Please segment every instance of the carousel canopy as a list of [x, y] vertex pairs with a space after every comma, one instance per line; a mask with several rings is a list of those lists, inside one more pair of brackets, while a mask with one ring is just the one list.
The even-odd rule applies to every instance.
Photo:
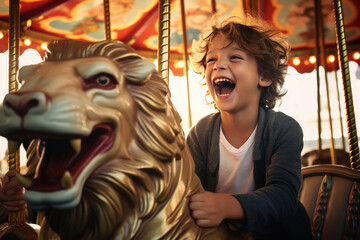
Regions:
[[[21, 39], [20, 48], [21, 53], [28, 48], [37, 49], [42, 55], [47, 43], [54, 39], [64, 38], [88, 41], [99, 41], [104, 39], [104, 21], [103, 0], [20, 0]], [[257, 2], [257, 7], [265, 19], [287, 35], [292, 47], [291, 57], [289, 64], [295, 67], [300, 72], [311, 72], [314, 68], [314, 62], [309, 58], [314, 55], [315, 41], [315, 35], [314, 0], [261, 0], [257, 1], [245, 0], [216, 0], [216, 11], [223, 16], [232, 16], [241, 15], [244, 10], [249, 10], [254, 2]], [[111, 38], [125, 42], [132, 46], [146, 57], [155, 58], [158, 45], [158, 0], [110, 0], [111, 30]], [[187, 44], [191, 53], [191, 43], [199, 38], [201, 31], [208, 26], [212, 13], [212, 0], [185, 0], [185, 12], [187, 32]], [[343, 7], [349, 56], [349, 60], [359, 61], [360, 39], [360, 2], [356, 0], [343, 0]], [[180, 0], [172, 0], [171, 7], [170, 46], [172, 67], [173, 72], [181, 74], [183, 69], [176, 69], [178, 65], [174, 63], [182, 59], [183, 48]], [[322, 7], [326, 52], [328, 56], [333, 55], [335, 64], [329, 62], [327, 67], [330, 71], [337, 66], [335, 23], [332, 4], [332, 0], [322, 0]], [[6, 51], [8, 47], [9, 7], [9, 0], [2, 0], [0, 4], [0, 52]]]

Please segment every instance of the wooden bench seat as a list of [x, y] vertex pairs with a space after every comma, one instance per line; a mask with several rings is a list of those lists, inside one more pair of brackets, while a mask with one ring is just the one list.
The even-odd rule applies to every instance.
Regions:
[[349, 239], [360, 239], [359, 208], [360, 210], [360, 171], [354, 170], [350, 168], [338, 165], [322, 164], [324, 165], [316, 165], [307, 167], [303, 167], [302, 171], [303, 179], [303, 185], [300, 194], [300, 199], [308, 213], [310, 220], [314, 239], [332, 240]]

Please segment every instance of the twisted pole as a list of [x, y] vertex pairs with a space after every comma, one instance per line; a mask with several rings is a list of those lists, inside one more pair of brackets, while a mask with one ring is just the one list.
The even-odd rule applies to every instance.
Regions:
[[167, 84], [169, 84], [169, 67], [170, 45], [170, 0], [160, 0], [159, 3], [159, 24], [158, 47], [158, 57], [157, 55], [158, 61], [158, 70]]
[[343, 14], [343, 9], [341, 0], [333, 0], [333, 7], [335, 15], [336, 23], [335, 21], [336, 29], [337, 45], [339, 60], [339, 66], [341, 70], [344, 91], [346, 115], [348, 131], [348, 139], [349, 145], [350, 163], [352, 169], [360, 170], [359, 149], [355, 118], [353, 101], [351, 85], [346, 44], [345, 31], [344, 21]]
[[[18, 83], [16, 78], [19, 67], [19, 55], [20, 23], [19, 0], [11, 0], [9, 7], [9, 93], [18, 91]], [[9, 140], [9, 154], [8, 158], [9, 170], [16, 170], [18, 173], [20, 170], [20, 163], [19, 150], [18, 146], [12, 147]], [[21, 211], [15, 212], [9, 212], [8, 216], [9, 226], [22, 226], [25, 222], [25, 210]]]
[[[9, 3], [9, 47], [8, 45], [9, 53], [9, 93], [16, 92], [18, 89], [17, 74], [19, 67], [19, 57], [20, 53], [19, 49], [20, 29], [20, 5], [19, 0], [11, 0]], [[14, 212], [8, 212], [8, 224], [2, 226], [0, 233], [0, 240], [14, 239], [27, 240], [33, 240], [38, 239], [37, 233], [31, 226], [26, 223], [25, 210], [26, 209]], [[20, 155], [19, 148], [20, 144], [16, 142], [12, 141], [8, 141], [8, 152], [9, 150], [8, 158], [9, 170], [14, 170], [20, 173]]]
[[104, 14], [104, 21], [105, 35], [105, 39], [107, 40], [111, 40], [111, 26], [110, 15], [110, 11], [109, 0], [103, 0]]

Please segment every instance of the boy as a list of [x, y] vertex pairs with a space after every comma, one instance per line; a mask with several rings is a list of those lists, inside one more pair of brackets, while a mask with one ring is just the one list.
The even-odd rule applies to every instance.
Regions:
[[285, 94], [279, 91], [284, 82], [288, 49], [286, 42], [280, 38], [278, 32], [266, 27], [265, 23], [258, 19], [253, 18], [250, 24], [242, 24], [231, 18], [218, 26], [213, 25], [210, 34], [204, 36], [194, 56], [200, 58], [195, 63], [195, 70], [203, 74], [209, 91], [219, 112], [204, 117], [189, 132], [187, 142], [196, 166], [196, 171], [206, 192], [193, 195], [189, 206], [196, 223], [202, 227], [211, 227], [219, 225], [223, 220], [227, 221], [229, 226], [245, 232], [251, 231], [255, 239], [311, 239], [309, 218], [304, 208], [298, 199], [298, 195], [301, 183], [301, 152], [303, 145], [303, 136], [301, 128], [295, 120], [285, 114], [272, 111], [277, 99]]

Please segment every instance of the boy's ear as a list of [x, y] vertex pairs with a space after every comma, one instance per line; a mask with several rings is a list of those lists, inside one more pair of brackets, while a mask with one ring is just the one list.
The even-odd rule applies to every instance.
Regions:
[[273, 81], [273, 80], [266, 78], [262, 76], [261, 76], [258, 83], [259, 85], [259, 86], [263, 87], [267, 87], [271, 85]]

